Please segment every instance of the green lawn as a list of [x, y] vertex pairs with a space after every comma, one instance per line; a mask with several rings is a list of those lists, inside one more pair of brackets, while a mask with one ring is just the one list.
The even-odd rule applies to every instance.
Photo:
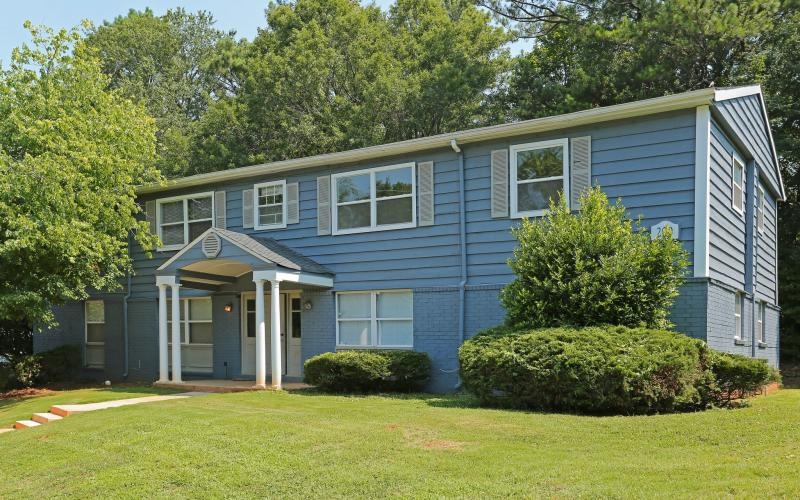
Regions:
[[753, 401], [749, 408], [690, 414], [641, 417], [584, 417], [469, 408], [469, 399], [450, 397], [341, 397], [304, 393], [247, 393], [214, 395], [92, 412], [34, 429], [0, 435], [0, 498], [51, 496], [160, 497], [285, 496], [297, 497], [464, 496], [668, 496], [687, 497], [748, 496], [799, 496], [800, 487], [800, 390], [785, 390]]

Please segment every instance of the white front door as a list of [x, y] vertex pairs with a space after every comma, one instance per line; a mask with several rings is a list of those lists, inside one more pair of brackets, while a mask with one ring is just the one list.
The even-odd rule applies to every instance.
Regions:
[[[280, 317], [281, 323], [280, 332], [281, 338], [283, 374], [291, 376], [300, 376], [300, 350], [299, 323], [297, 327], [297, 338], [294, 333], [287, 338], [287, 332], [292, 326], [292, 318], [296, 315], [290, 313], [290, 305], [297, 305], [299, 314], [299, 304], [287, 297], [287, 294], [280, 293], [280, 300], [281, 313]], [[242, 375], [255, 375], [255, 293], [250, 293], [242, 294], [242, 323], [241, 327], [242, 343]], [[267, 372], [271, 374], [271, 344], [270, 340], [271, 330], [271, 303], [269, 294], [265, 294], [265, 311], [266, 355]]]

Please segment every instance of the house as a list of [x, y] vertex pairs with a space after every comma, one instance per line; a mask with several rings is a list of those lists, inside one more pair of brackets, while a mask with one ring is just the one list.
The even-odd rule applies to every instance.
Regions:
[[[562, 189], [573, 203], [587, 185], [596, 184], [655, 232], [669, 225], [691, 255], [690, 275], [670, 316], [679, 331], [704, 340], [715, 349], [757, 357], [777, 366], [779, 349], [776, 259], [776, 207], [784, 192], [761, 90], [757, 85], [730, 89], [712, 88], [563, 115], [451, 133], [354, 150], [196, 175], [138, 189], [152, 231], [159, 235], [164, 245], [150, 257], [134, 246], [135, 271], [119, 293], [97, 293], [85, 302], [68, 303], [57, 309], [58, 331], [35, 335], [37, 352], [67, 343], [83, 344], [86, 369], [110, 379], [180, 381], [190, 378], [249, 379], [266, 386], [301, 377], [304, 360], [329, 350], [370, 348], [413, 349], [428, 352], [434, 363], [430, 391], [451, 391], [458, 383], [457, 349], [464, 339], [505, 319], [497, 293], [514, 278], [506, 263], [516, 243], [509, 230], [523, 218], [542, 215], [548, 199]], [[531, 159], [547, 166], [540, 173], [529, 167]]]

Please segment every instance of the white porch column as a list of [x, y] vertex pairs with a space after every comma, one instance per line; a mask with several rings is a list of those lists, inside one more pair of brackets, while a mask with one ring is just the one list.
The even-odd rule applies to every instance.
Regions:
[[178, 383], [182, 382], [181, 373], [181, 338], [180, 303], [179, 292], [180, 284], [171, 284], [172, 288], [171, 306], [172, 324], [172, 383]]
[[264, 300], [264, 279], [254, 279], [256, 287], [255, 303], [256, 307], [256, 387], [266, 387], [266, 363], [265, 316], [264, 311], [265, 307]]
[[167, 321], [167, 285], [163, 283], [158, 284], [159, 294], [159, 321], [158, 326], [159, 330], [159, 382], [168, 382], [168, 344]]
[[271, 361], [272, 383], [273, 388], [278, 390], [282, 388], [281, 376], [282, 376], [281, 350], [280, 329], [281, 321], [280, 317], [281, 313], [280, 302], [280, 282], [276, 279], [271, 282]]

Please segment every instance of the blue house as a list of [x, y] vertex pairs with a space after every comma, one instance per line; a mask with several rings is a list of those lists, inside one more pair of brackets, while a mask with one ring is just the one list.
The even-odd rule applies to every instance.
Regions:
[[[135, 271], [119, 293], [97, 293], [84, 302], [69, 303], [57, 308], [58, 330], [35, 335], [35, 350], [42, 351], [64, 344], [82, 344], [86, 368], [106, 378], [181, 382], [190, 379], [247, 379], [263, 387], [301, 378], [304, 360], [329, 350], [373, 348], [410, 349], [428, 352], [433, 363], [431, 391], [450, 391], [458, 385], [457, 349], [464, 339], [505, 319], [497, 293], [514, 278], [506, 262], [516, 244], [509, 230], [523, 218], [544, 214], [548, 199], [562, 190], [573, 203], [590, 183], [600, 186], [654, 232], [669, 225], [691, 255], [691, 269], [670, 317], [679, 332], [705, 340], [712, 348], [764, 359], [777, 366], [779, 353], [776, 259], [776, 207], [785, 195], [760, 87], [713, 88], [545, 118], [469, 130], [336, 153], [251, 166], [176, 179], [163, 186], [142, 186], [138, 193], [152, 230], [164, 244], [150, 258], [134, 246]], [[541, 171], [530, 168], [532, 160], [547, 166]]]

